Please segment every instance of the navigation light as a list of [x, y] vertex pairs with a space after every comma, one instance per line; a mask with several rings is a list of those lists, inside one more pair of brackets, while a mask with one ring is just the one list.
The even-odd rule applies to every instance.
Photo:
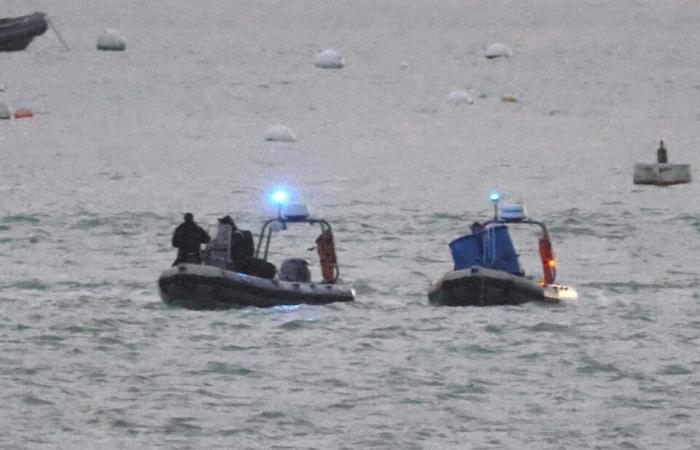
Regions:
[[495, 191], [492, 191], [489, 195], [489, 197], [491, 201], [494, 205], [494, 220], [498, 220], [498, 203], [501, 198], [501, 194]]
[[276, 187], [270, 196], [271, 202], [277, 205], [277, 209], [278, 217], [281, 217], [283, 205], [286, 205], [290, 197], [289, 192], [285, 188], [281, 187]]
[[280, 189], [273, 192], [274, 193], [270, 196], [273, 202], [281, 205], [287, 202], [289, 198], [289, 194], [285, 191]]

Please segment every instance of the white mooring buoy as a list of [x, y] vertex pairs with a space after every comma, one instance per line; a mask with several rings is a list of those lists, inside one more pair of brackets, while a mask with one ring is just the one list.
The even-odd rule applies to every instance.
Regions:
[[327, 49], [317, 54], [315, 64], [316, 67], [327, 69], [339, 69], [343, 67], [345, 63], [341, 55], [335, 50]]
[[125, 38], [119, 31], [112, 29], [107, 29], [98, 37], [97, 44], [97, 49], [107, 51], [124, 51], [126, 47], [126, 42]]
[[502, 57], [512, 57], [512, 51], [509, 47], [504, 44], [500, 43], [494, 43], [487, 48], [484, 54], [485, 58], [492, 59]]
[[447, 97], [447, 102], [452, 105], [469, 104], [473, 104], [473, 100], [466, 91], [458, 90], [449, 93]]
[[635, 163], [633, 169], [633, 184], [646, 184], [663, 186], [677, 184], [690, 183], [692, 179], [691, 172], [691, 166], [688, 164], [669, 164], [668, 153], [662, 140], [657, 151], [657, 163]]
[[266, 131], [264, 138], [266, 141], [281, 142], [296, 142], [296, 136], [290, 128], [285, 125], [281, 124], [275, 124]]
[[12, 113], [9, 107], [6, 103], [2, 102], [0, 102], [0, 120], [6, 120], [11, 119], [12, 115]]

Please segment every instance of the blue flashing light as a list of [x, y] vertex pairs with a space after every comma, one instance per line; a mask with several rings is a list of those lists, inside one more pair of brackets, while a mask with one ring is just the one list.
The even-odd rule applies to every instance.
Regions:
[[489, 194], [489, 197], [492, 202], [498, 202], [501, 198], [501, 194], [497, 192], [494, 191]]
[[288, 201], [289, 197], [289, 193], [283, 190], [276, 190], [271, 196], [271, 198], [273, 202], [282, 205], [280, 204], [284, 204]]

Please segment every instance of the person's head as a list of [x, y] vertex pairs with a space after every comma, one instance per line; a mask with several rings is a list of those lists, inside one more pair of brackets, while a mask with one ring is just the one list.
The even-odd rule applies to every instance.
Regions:
[[228, 225], [234, 230], [236, 230], [237, 229], [235, 224], [231, 216], [229, 215], [227, 215], [222, 218], [219, 219], [219, 223], [223, 224]]
[[188, 223], [192, 222], [194, 221], [194, 217], [192, 213], [187, 212], [187, 213], [184, 214], [184, 221]]

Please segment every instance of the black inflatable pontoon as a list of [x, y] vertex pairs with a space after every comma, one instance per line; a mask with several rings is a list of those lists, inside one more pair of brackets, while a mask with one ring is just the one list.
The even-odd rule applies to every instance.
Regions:
[[24, 16], [12, 18], [0, 18], [0, 51], [17, 51], [24, 50], [32, 41], [35, 37], [43, 34], [48, 29], [48, 22], [46, 14], [42, 12], [38, 12]]
[[276, 279], [267, 279], [227, 270], [212, 266], [193, 264], [181, 264], [162, 273], [159, 279], [159, 286], [162, 299], [166, 303], [193, 309], [221, 309], [252, 306], [261, 307], [270, 307], [283, 305], [306, 304], [314, 305], [353, 301], [354, 295], [352, 289], [346, 287], [319, 283], [283, 281]]
[[429, 293], [430, 304], [446, 306], [481, 306], [504, 305], [516, 305], [532, 301], [558, 302], [575, 298], [576, 292], [573, 288], [554, 284], [543, 287], [535, 280], [479, 266], [472, 266], [471, 268], [453, 271], [448, 273], [433, 285]]

